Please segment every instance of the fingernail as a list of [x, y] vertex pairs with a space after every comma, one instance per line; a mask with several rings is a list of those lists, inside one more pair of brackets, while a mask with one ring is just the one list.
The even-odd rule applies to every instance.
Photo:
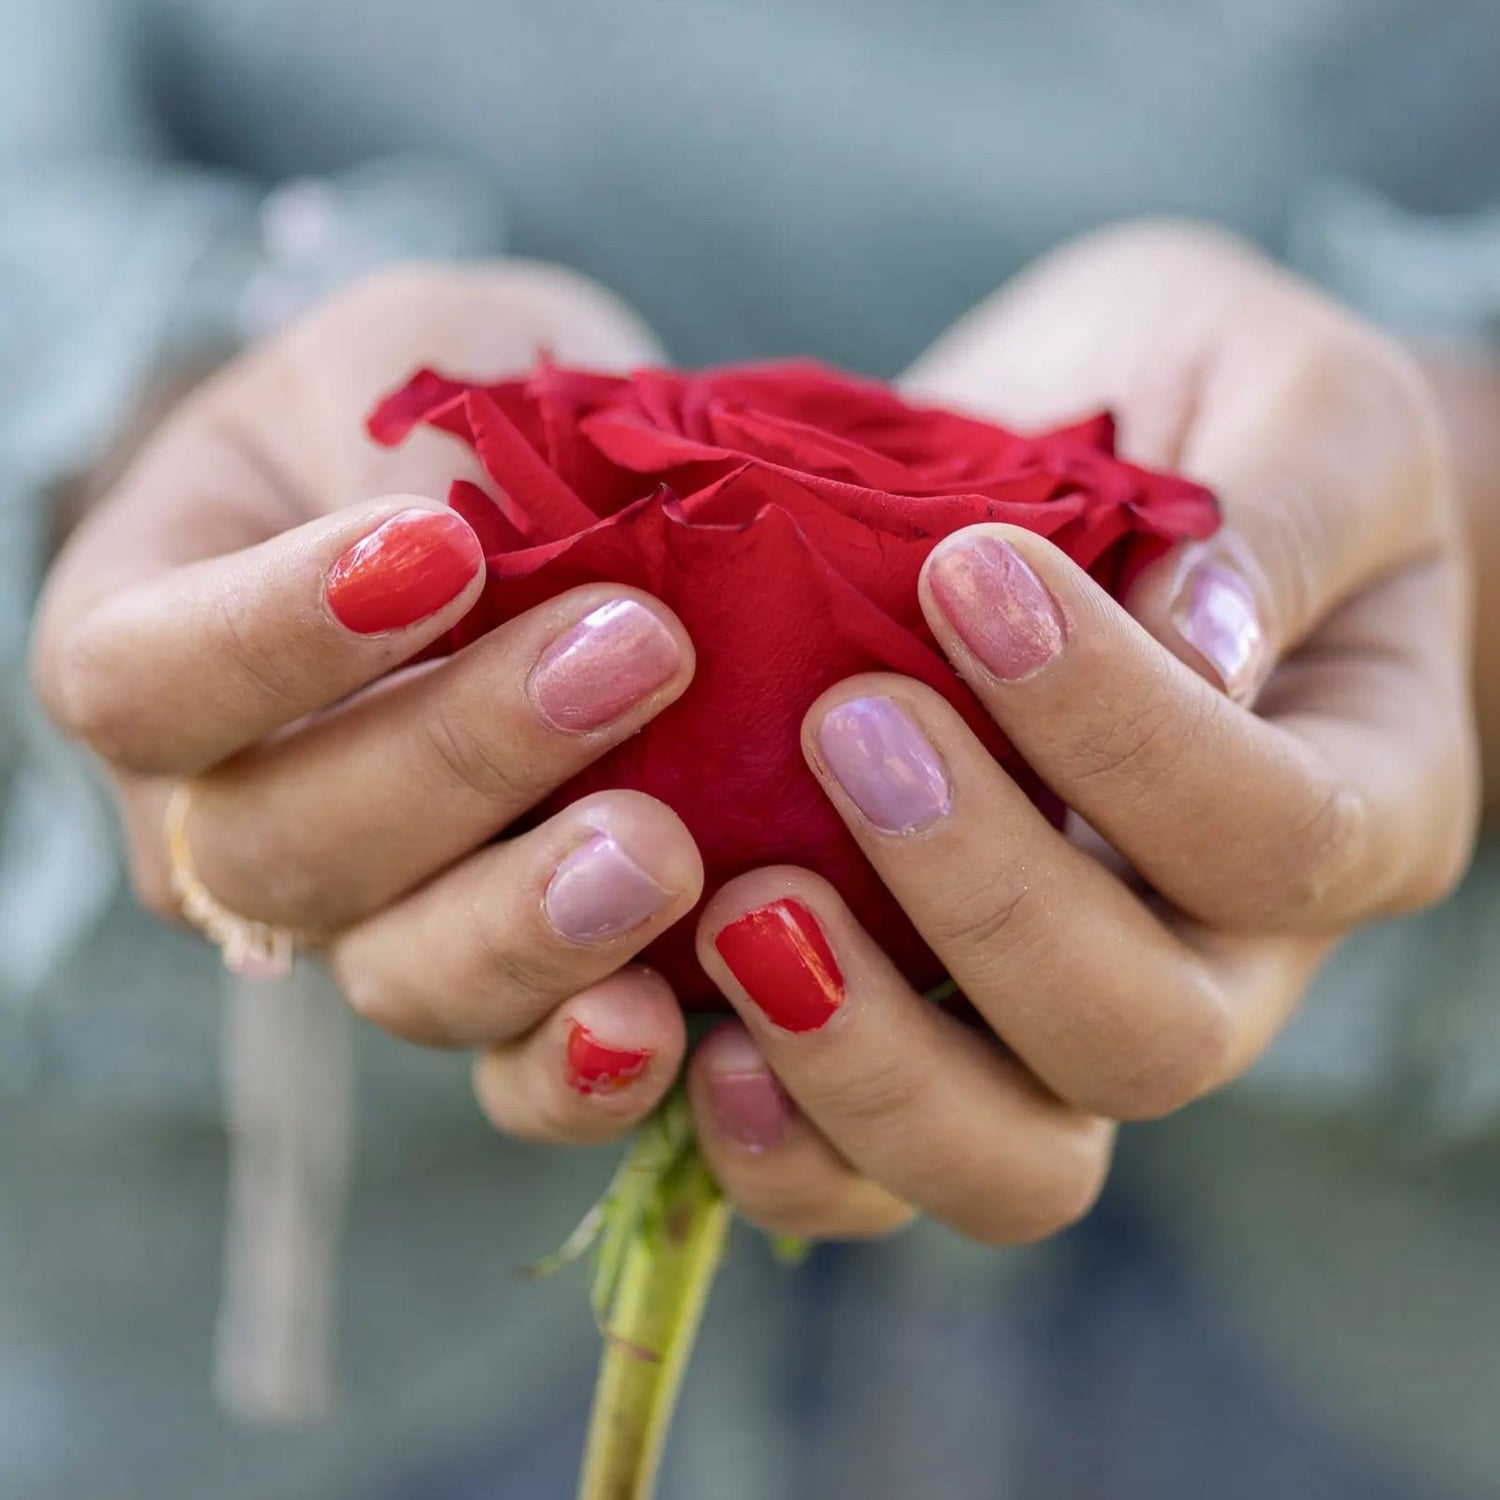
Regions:
[[742, 915], [722, 928], [715, 939], [716, 949], [747, 994], [772, 1023], [785, 1030], [799, 1033], [820, 1029], [840, 1007], [844, 999], [844, 980], [834, 955], [815, 917], [801, 902], [784, 898]]
[[611, 939], [639, 925], [665, 905], [671, 896], [608, 835], [598, 834], [566, 856], [558, 865], [546, 889], [543, 904], [548, 921], [563, 938], [576, 943], [588, 943]]
[[1058, 607], [1037, 575], [1010, 544], [990, 535], [957, 538], [934, 553], [927, 576], [932, 595], [968, 649], [999, 680], [1011, 682], [1021, 681], [1043, 668], [1060, 650], [1064, 641], [1063, 623]]
[[681, 655], [675, 638], [653, 613], [634, 600], [619, 599], [597, 607], [547, 648], [532, 671], [529, 688], [540, 715], [556, 729], [578, 733], [606, 725], [672, 679], [681, 668]]
[[1171, 619], [1187, 643], [1207, 660], [1219, 677], [1226, 693], [1238, 702], [1248, 701], [1262, 684], [1269, 665], [1267, 643], [1254, 594], [1242, 575], [1217, 561], [1205, 558], [1190, 565], [1180, 578], [1170, 609]]
[[565, 1079], [569, 1087], [584, 1095], [616, 1093], [645, 1073], [653, 1054], [649, 1049], [619, 1048], [603, 1043], [582, 1023], [570, 1020], [565, 1050]]
[[411, 509], [397, 513], [348, 549], [335, 562], [327, 575], [325, 595], [330, 611], [344, 627], [362, 636], [403, 629], [437, 612], [462, 592], [483, 565], [483, 553], [476, 535], [460, 517], [450, 512]]
[[830, 710], [817, 730], [818, 748], [829, 769], [864, 816], [876, 829], [889, 834], [911, 833], [928, 827], [952, 810], [951, 788], [941, 760], [913, 721], [891, 700], [873, 697], [847, 701]]
[[719, 1133], [757, 1155], [777, 1146], [785, 1136], [792, 1114], [792, 1105], [781, 1085], [765, 1064], [749, 1036], [732, 1030], [713, 1039], [712, 1063], [705, 1076], [709, 1103]]

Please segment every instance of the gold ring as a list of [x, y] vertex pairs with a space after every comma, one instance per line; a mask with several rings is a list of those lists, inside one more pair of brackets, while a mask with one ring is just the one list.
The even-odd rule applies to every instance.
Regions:
[[246, 918], [227, 908], [208, 891], [195, 870], [186, 833], [191, 796], [186, 783], [175, 786], [166, 809], [165, 826], [171, 888], [186, 920], [219, 949], [226, 969], [237, 975], [254, 978], [283, 978], [291, 972], [296, 944], [302, 936], [294, 930]]

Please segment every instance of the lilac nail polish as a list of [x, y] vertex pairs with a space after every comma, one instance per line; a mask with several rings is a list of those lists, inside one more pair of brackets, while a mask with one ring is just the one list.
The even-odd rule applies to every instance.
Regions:
[[1227, 694], [1240, 703], [1250, 700], [1262, 684], [1269, 667], [1267, 643], [1253, 592], [1241, 575], [1220, 563], [1206, 558], [1191, 565], [1181, 579], [1171, 606], [1171, 618], [1187, 643], [1200, 653], [1216, 671]]
[[669, 895], [607, 835], [599, 834], [564, 858], [555, 870], [542, 902], [547, 919], [562, 937], [576, 943], [600, 942], [620, 935], [649, 918], [668, 901]]
[[882, 833], [901, 834], [923, 830], [951, 811], [953, 793], [940, 758], [911, 719], [891, 700], [873, 697], [850, 700], [828, 711], [817, 731], [818, 750], [829, 769], [868, 821]]
[[654, 614], [633, 599], [617, 599], [595, 609], [547, 648], [533, 668], [528, 687], [540, 715], [555, 728], [578, 734], [605, 726], [670, 681], [682, 666], [678, 642]]
[[932, 595], [966, 646], [988, 671], [1003, 682], [1021, 681], [1039, 671], [1061, 650], [1064, 640], [1063, 622], [1056, 605], [1040, 579], [1012, 546], [992, 535], [963, 536], [939, 548], [929, 564], [928, 579]]

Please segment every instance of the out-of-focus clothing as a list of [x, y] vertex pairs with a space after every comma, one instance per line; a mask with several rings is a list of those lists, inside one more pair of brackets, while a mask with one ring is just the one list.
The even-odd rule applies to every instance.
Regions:
[[[565, 261], [627, 296], [684, 362], [800, 352], [889, 376], [967, 307], [1041, 250], [1120, 216], [1188, 214], [1239, 229], [1413, 339], [1475, 349], [1500, 345], [1500, 11], [1488, 0], [1154, 0], [997, 5], [988, 0], [647, 0], [501, 4], [494, 0], [0, 0], [0, 1113], [0, 1498], [554, 1494], [545, 1435], [586, 1389], [593, 1342], [576, 1284], [521, 1285], [509, 1273], [558, 1237], [608, 1169], [598, 1154], [539, 1153], [493, 1140], [473, 1115], [459, 1067], [362, 1033], [357, 1049], [362, 1116], [347, 1234], [343, 1407], [323, 1428], [293, 1436], [235, 1434], [214, 1414], [207, 1384], [223, 1204], [215, 965], [191, 939], [150, 929], [120, 891], [108, 816], [82, 763], [40, 728], [21, 688], [25, 630], [59, 481], [92, 463], [156, 375], [231, 351], [368, 268], [403, 257], [516, 253]], [[996, 1257], [929, 1230], [875, 1250], [829, 1255], [803, 1279], [776, 1274], [747, 1238], [712, 1317], [672, 1474], [681, 1497], [821, 1496], [931, 1493], [1177, 1495], [1213, 1480], [1205, 1432], [1229, 1445], [1217, 1494], [1253, 1494], [1245, 1475], [1304, 1474], [1308, 1498], [1500, 1495], [1500, 1437], [1487, 1396], [1500, 1382], [1494, 1191], [1500, 1098], [1500, 855], [1491, 847], [1453, 903], [1351, 942], [1273, 1055], [1223, 1102], [1127, 1135], [1113, 1218], [1048, 1252]]]

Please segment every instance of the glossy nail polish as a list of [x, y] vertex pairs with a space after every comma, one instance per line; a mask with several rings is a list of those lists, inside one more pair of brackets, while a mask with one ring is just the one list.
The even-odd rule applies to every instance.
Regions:
[[566, 1083], [579, 1094], [588, 1095], [618, 1092], [646, 1072], [653, 1054], [649, 1049], [619, 1048], [605, 1044], [580, 1022], [570, 1020], [565, 1048], [564, 1070]]
[[573, 943], [603, 942], [627, 932], [649, 918], [670, 899], [669, 894], [624, 851], [613, 837], [600, 833], [566, 856], [558, 865], [542, 898], [545, 915], [558, 934]]
[[928, 566], [928, 581], [932, 596], [970, 652], [996, 678], [1006, 682], [1021, 682], [1046, 666], [1062, 648], [1065, 634], [1061, 614], [1042, 581], [1011, 545], [992, 535], [962, 536], [938, 548]]
[[411, 509], [397, 513], [342, 554], [328, 572], [324, 594], [330, 611], [344, 627], [363, 636], [404, 629], [436, 613], [460, 594], [480, 570], [484, 558], [476, 535], [460, 517], [451, 512]]
[[817, 730], [819, 753], [830, 771], [871, 825], [883, 833], [901, 834], [925, 830], [952, 810], [952, 789], [940, 758], [915, 723], [891, 700], [875, 697], [850, 700], [831, 709]]
[[1170, 609], [1172, 620], [1186, 642], [1205, 658], [1217, 674], [1227, 695], [1241, 703], [1251, 699], [1263, 683], [1270, 665], [1268, 647], [1254, 594], [1245, 579], [1236, 571], [1213, 559], [1205, 558], [1189, 565], [1179, 580]]
[[675, 638], [652, 612], [634, 600], [619, 599], [597, 607], [547, 648], [533, 669], [528, 686], [539, 714], [554, 728], [579, 734], [607, 725], [671, 680], [682, 667], [681, 655]]
[[740, 1031], [716, 1034], [710, 1041], [710, 1065], [705, 1073], [707, 1096], [718, 1133], [754, 1154], [763, 1154], [784, 1140], [792, 1115], [792, 1103], [748, 1036]]
[[798, 900], [783, 899], [746, 913], [725, 926], [715, 938], [715, 947], [747, 994], [773, 1024], [791, 1032], [809, 1032], [823, 1026], [844, 1003], [844, 979], [829, 944], [812, 912]]

